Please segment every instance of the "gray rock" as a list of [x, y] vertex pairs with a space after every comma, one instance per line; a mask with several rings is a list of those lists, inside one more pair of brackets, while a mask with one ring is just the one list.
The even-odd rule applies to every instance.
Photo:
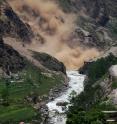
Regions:
[[67, 102], [59, 102], [55, 104], [58, 106], [65, 106], [69, 103]]
[[109, 73], [112, 78], [116, 80], [117, 80], [117, 65], [112, 65], [109, 69]]

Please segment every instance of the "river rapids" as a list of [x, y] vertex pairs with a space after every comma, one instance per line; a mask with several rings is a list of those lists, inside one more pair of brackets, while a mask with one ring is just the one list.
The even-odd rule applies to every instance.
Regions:
[[85, 75], [82, 75], [77, 72], [79, 71], [67, 71], [67, 75], [69, 79], [69, 83], [68, 81], [69, 86], [67, 90], [61, 94], [58, 98], [56, 98], [52, 101], [47, 104], [49, 111], [49, 116], [50, 118], [49, 123], [52, 124], [66, 124], [66, 116], [65, 112], [68, 107], [70, 104], [68, 104], [68, 105], [65, 110], [63, 106], [58, 106], [57, 103], [69, 102], [67, 103], [69, 103], [70, 97], [70, 96], [73, 92], [77, 94], [77, 95], [81, 93], [84, 89], [84, 84], [83, 84], [85, 77]]

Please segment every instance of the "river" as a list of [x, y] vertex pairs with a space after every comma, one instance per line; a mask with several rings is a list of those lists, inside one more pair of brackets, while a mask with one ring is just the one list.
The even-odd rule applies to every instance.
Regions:
[[69, 79], [69, 88], [64, 92], [57, 98], [47, 104], [49, 111], [50, 122], [48, 123], [53, 124], [66, 124], [66, 119], [65, 108], [64, 110], [62, 106], [57, 106], [57, 103], [68, 102], [69, 104], [69, 98], [70, 94], [74, 91], [78, 94], [82, 92], [84, 88], [84, 84], [83, 84], [85, 77], [85, 75], [82, 75], [77, 72], [79, 71], [67, 71], [67, 75]]

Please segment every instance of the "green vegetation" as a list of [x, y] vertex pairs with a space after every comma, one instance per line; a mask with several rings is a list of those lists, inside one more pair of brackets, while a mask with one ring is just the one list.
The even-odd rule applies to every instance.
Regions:
[[89, 64], [88, 71], [88, 75], [87, 75], [89, 80], [88, 81], [87, 83], [86, 81], [86, 85], [90, 86], [95, 83], [95, 82], [103, 77], [108, 71], [108, 69], [109, 69], [111, 65], [113, 65], [117, 64], [117, 59], [114, 55], [110, 54], [110, 55], [104, 58], [99, 59], [90, 65]]
[[[18, 74], [14, 74], [10, 77], [0, 78], [0, 124], [18, 124], [18, 122], [23, 121], [27, 122], [34, 119], [38, 117], [38, 121], [40, 118], [39, 113], [33, 109], [31, 105], [36, 103], [36, 98], [38, 98], [38, 96], [47, 96], [50, 90], [56, 86], [61, 86], [63, 82], [63, 78], [62, 75], [51, 74], [49, 73], [45, 73], [41, 70], [35, 66], [33, 64], [26, 61], [26, 65], [24, 69], [20, 72]], [[28, 96], [33, 99], [29, 102], [26, 98]]]
[[115, 89], [117, 88], [117, 82], [113, 82], [112, 84], [112, 88]]
[[110, 55], [104, 58], [99, 59], [88, 66], [88, 72], [87, 70], [88, 79], [85, 83], [84, 92], [83, 92], [78, 96], [77, 97], [72, 99], [71, 101], [74, 105], [75, 106], [79, 106], [85, 108], [86, 110], [88, 109], [101, 100], [102, 97], [104, 97], [103, 90], [101, 86], [100, 87], [100, 82], [104, 80], [108, 75], [105, 73], [107, 73], [110, 66], [116, 64], [117, 64], [117, 58], [111, 54]]
[[89, 111], [87, 112], [82, 109], [76, 109], [78, 110], [73, 113], [75, 114], [68, 114], [68, 117], [67, 124], [106, 124], [105, 121], [106, 123], [105, 118], [104, 114], [100, 111]]
[[5, 107], [1, 106], [0, 109], [0, 123], [3, 124], [12, 124], [10, 123], [14, 124], [18, 124], [19, 121], [25, 121], [26, 122], [34, 117], [34, 118], [37, 117], [38, 117], [38, 115], [36, 111], [31, 107], [25, 106], [16, 106], [12, 105], [12, 106]]
[[102, 111], [116, 110], [116, 109], [111, 103], [103, 102], [103, 103], [101, 102], [93, 106], [92, 107], [90, 110], [86, 110], [77, 106], [77, 107], [72, 106], [70, 107], [68, 112], [67, 115], [68, 119], [67, 120], [67, 124], [107, 124], [106, 119], [110, 116], [108, 115], [103, 113]]
[[[18, 74], [18, 78], [20, 79], [16, 80], [15, 80], [13, 76], [12, 78], [5, 81], [3, 80], [5, 79], [1, 79], [0, 83], [1, 85], [0, 91], [1, 90], [5, 87], [6, 84], [7, 86], [8, 91], [9, 89], [9, 94], [10, 94], [12, 98], [16, 99], [20, 99], [19, 100], [30, 94], [32, 92], [36, 93], [41, 96], [42, 95], [48, 94], [49, 90], [57, 85], [60, 86], [62, 83], [62, 79], [63, 81], [62, 75], [58, 75], [54, 74], [50, 76], [49, 75], [48, 73], [47, 75], [42, 73], [42, 71], [38, 69], [38, 68], [34, 66], [30, 63], [28, 63], [24, 70]], [[10, 83], [11, 82], [13, 83]]]
[[[106, 118], [102, 112], [100, 111], [109, 110], [115, 110], [115, 108], [111, 103], [103, 102], [105, 103], [101, 102], [106, 100], [106, 97], [102, 88], [99, 83], [108, 77], [107, 71], [108, 72], [109, 67], [112, 65], [117, 64], [117, 58], [111, 54], [110, 55], [104, 58], [99, 59], [88, 66], [88, 70], [87, 75], [88, 75], [88, 79], [85, 83], [85, 87], [84, 90], [79, 96], [75, 97], [72, 98], [71, 101], [72, 106], [68, 108], [70, 109], [69, 110], [67, 114], [68, 116], [67, 124], [106, 124], [105, 118]], [[116, 87], [115, 83], [114, 82], [113, 87]], [[82, 107], [84, 109], [81, 109]], [[79, 111], [80, 108], [81, 110]]]

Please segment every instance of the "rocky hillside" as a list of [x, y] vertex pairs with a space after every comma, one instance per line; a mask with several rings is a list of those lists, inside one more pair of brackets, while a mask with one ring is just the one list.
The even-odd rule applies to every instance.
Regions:
[[[77, 37], [81, 36], [81, 41], [88, 45], [93, 45], [100, 48], [107, 48], [115, 44], [116, 44], [117, 38], [116, 36], [117, 30], [116, 28], [117, 22], [116, 16], [117, 18], [116, 11], [117, 1], [105, 0], [68, 0], [64, 0], [66, 1], [60, 0], [60, 6], [62, 6], [63, 10], [67, 12], [73, 12], [78, 13], [77, 26], [78, 24], [78, 30], [76, 34]], [[85, 33], [84, 31], [85, 29]]]
[[40, 123], [46, 119], [46, 115], [42, 115], [41, 110], [41, 109], [44, 110], [46, 108], [45, 105], [47, 101], [55, 97], [58, 94], [54, 91], [62, 92], [62, 88], [65, 88], [66, 82], [66, 69], [63, 63], [58, 61], [58, 60], [49, 55], [45, 54], [46, 53], [33, 52], [25, 47], [26, 44], [30, 44], [34, 38], [35, 34], [32, 31], [29, 25], [23, 22], [6, 1], [1, 2], [0, 0], [0, 114], [0, 124], [15, 124], [19, 123], [23, 121], [27, 123], [34, 123], [32, 124]]
[[[82, 124], [88, 123], [90, 124], [96, 122], [94, 123], [107, 124], [109, 123], [105, 121], [111, 118], [113, 119], [112, 117], [113, 113], [112, 115], [107, 114], [107, 115], [102, 112], [105, 111], [110, 111], [117, 110], [117, 100], [116, 102], [117, 96], [116, 94], [117, 90], [117, 79], [116, 81], [117, 74], [116, 76], [117, 70], [116, 71], [117, 63], [117, 57], [115, 57], [115, 56], [111, 54], [107, 56], [96, 60], [91, 62], [88, 62], [84, 67], [80, 69], [80, 72], [87, 75], [87, 77], [84, 83], [84, 90], [79, 96], [71, 98], [71, 102], [73, 106], [69, 107], [67, 124], [83, 123]], [[78, 117], [77, 118], [77, 119], [74, 118]], [[110, 122], [109, 124], [111, 124]]]
[[58, 60], [53, 57], [52, 57], [45, 53], [40, 53], [34, 52], [34, 53], [33, 57], [39, 61], [42, 65], [50, 70], [61, 72], [64, 72], [62, 73], [66, 74], [66, 69], [63, 63], [58, 61]]
[[12, 9], [7, 2], [5, 2], [1, 4], [0, 9], [0, 15], [1, 13], [0, 20], [0, 33], [4, 36], [8, 36], [6, 35], [10, 36], [9, 35], [13, 37], [17, 37], [24, 41], [28, 41], [29, 42], [33, 36], [33, 33], [30, 28], [28, 24], [23, 23], [17, 15]]
[[0, 46], [0, 67], [2, 67], [2, 68], [9, 76], [10, 72], [14, 72], [14, 73], [23, 69], [25, 66], [23, 59], [22, 55], [21, 57], [20, 54], [16, 51], [10, 46], [5, 44], [4, 44], [3, 40], [1, 37]]
[[[22, 2], [14, 0], [8, 0], [9, 3], [17, 14], [23, 21], [24, 22], [29, 24], [33, 32], [34, 36], [34, 37], [31, 44], [25, 45], [25, 48], [33, 51], [40, 52], [44, 52], [53, 56], [57, 59], [63, 62], [67, 68], [68, 69], [74, 69], [78, 68], [82, 66], [84, 61], [87, 60], [92, 59], [100, 55], [100, 51], [98, 51], [97, 46], [92, 45], [88, 45], [88, 40], [95, 41], [94, 36], [93, 38], [87, 35], [89, 34], [82, 28], [77, 27], [77, 18], [79, 18], [78, 14], [74, 12], [70, 13], [65, 13], [67, 12], [63, 11], [57, 0], [55, 1], [50, 0], [46, 0], [46, 2], [42, 0], [37, 1], [37, 0], [32, 1], [25, 0]], [[86, 44], [82, 43], [86, 41]]]
[[66, 0], [63, 2], [63, 0], [60, 0], [60, 3], [66, 11], [73, 11], [75, 12], [82, 11], [88, 15], [89, 16], [95, 19], [97, 22], [98, 23], [103, 26], [105, 26], [105, 24], [109, 21], [110, 17], [117, 17], [116, 11], [117, 3], [116, 1], [106, 0], [81, 0], [83, 1], [79, 0], [70, 0], [66, 1]]
[[[21, 1], [13, 0], [0, 0], [0, 124], [16, 124], [22, 121], [35, 124], [41, 122], [45, 123], [47, 118], [47, 110], [45, 106], [46, 101], [51, 100], [66, 87], [66, 69], [77, 69], [82, 66], [79, 72], [85, 73], [88, 78], [84, 84], [85, 84], [84, 92], [75, 98], [71, 99], [73, 106], [69, 108], [67, 124], [77, 124], [72, 119], [77, 121], [77, 116], [85, 113], [87, 118], [94, 120], [88, 115], [92, 114], [92, 110], [95, 109], [100, 111], [104, 104], [104, 110], [115, 109], [115, 104], [117, 104], [116, 98], [117, 86], [115, 78], [113, 75], [116, 69], [117, 59], [117, 15], [116, 11], [117, 7], [117, 2], [113, 0], [45, 0], [25, 0]], [[97, 120], [100, 124], [104, 124], [105, 119], [104, 117], [102, 123]], [[90, 121], [86, 121], [82, 124], [90, 124]], [[44, 111], [45, 115], [42, 114], [40, 110]], [[96, 116], [94, 119], [101, 117], [99, 113], [99, 117]], [[92, 60], [97, 57], [99, 59]], [[85, 120], [83, 118], [81, 122]], [[85, 61], [85, 65], [83, 65]]]
[[[79, 37], [81, 43], [86, 45], [89, 46], [94, 46], [101, 50], [102, 50], [106, 51], [105, 52], [104, 56], [103, 54], [99, 57], [96, 59], [84, 62], [84, 66], [79, 69], [80, 73], [88, 75], [84, 83], [84, 90], [79, 96], [71, 98], [71, 102], [72, 106], [68, 108], [70, 109], [69, 110], [67, 114], [68, 119], [67, 120], [67, 124], [91, 124], [95, 123], [100, 124], [107, 124], [107, 123], [111, 124], [111, 123], [105, 121], [108, 119], [113, 119], [111, 114], [111, 116], [107, 115], [109, 114], [105, 114], [101, 111], [108, 111], [117, 110], [117, 100], [116, 102], [117, 96], [117, 82], [116, 78], [117, 50], [117, 16], [116, 11], [117, 7], [117, 3], [116, 1], [108, 0], [59, 0], [60, 5], [63, 9], [66, 12], [77, 13], [77, 27], [75, 31], [74, 37]], [[115, 121], [116, 119], [116, 114], [115, 116]]]
[[[52, 57], [48, 55], [49, 59], [46, 67], [46, 63], [43, 62], [43, 68], [39, 63], [44, 60], [41, 57], [39, 60], [31, 61], [27, 58], [22, 56], [15, 50], [10, 46], [4, 43], [3, 39], [1, 37], [0, 46], [0, 88], [1, 86], [0, 93], [0, 111], [4, 110], [5, 115], [4, 118], [1, 111], [0, 118], [0, 123], [3, 124], [7, 123], [9, 124], [13, 123], [15, 124], [21, 122], [19, 121], [32, 122], [36, 119], [37, 122], [40, 123], [41, 119], [45, 119], [43, 115], [41, 118], [41, 113], [39, 113], [43, 107], [45, 108], [45, 104], [48, 99], [54, 98], [57, 94], [55, 91], [61, 92], [61, 88], [66, 87], [66, 75], [65, 66], [57, 60]], [[36, 57], [42, 55], [41, 53], [36, 53]], [[44, 55], [42, 56], [46, 58], [47, 54], [42, 54]], [[10, 114], [6, 114], [8, 109]], [[27, 113], [27, 117], [23, 116]], [[12, 115], [12, 117], [10, 113], [14, 113]], [[54, 93], [54, 95], [51, 94]], [[34, 62], [36, 61], [37, 63]], [[54, 67], [53, 65], [54, 62]]]
[[[24, 56], [30, 56], [29, 49], [33, 51], [40, 52], [45, 52], [53, 56], [64, 63], [67, 69], [75, 69], [81, 67], [85, 61], [90, 60], [98, 56], [109, 49], [113, 46], [116, 46], [117, 42], [116, 31], [117, 33], [116, 24], [117, 26], [116, 11], [116, 2], [108, 0], [102, 0], [104, 1], [96, 0], [92, 1], [82, 0], [61, 0], [51, 1], [47, 0], [48, 5], [41, 0], [38, 3], [36, 0], [32, 1], [34, 2], [25, 0], [22, 2], [14, 0], [8, 0], [6, 8], [10, 4], [15, 12], [15, 16], [12, 20], [9, 18], [9, 14], [3, 13], [4, 18], [10, 19], [10, 23], [17, 23], [16, 29], [20, 31], [15, 31], [16, 35], [18, 34], [16, 32], [26, 33], [25, 37], [29, 38], [28, 41], [31, 41], [30, 44], [24, 44], [15, 42], [15, 45], [10, 39], [6, 40], [7, 44], [10, 44], [16, 49]], [[25, 35], [18, 33], [20, 38]], [[3, 4], [2, 8], [5, 8], [5, 4]], [[21, 21], [24, 24], [21, 26]], [[21, 30], [20, 27], [24, 27]], [[11, 8], [10, 11], [13, 12]]]

